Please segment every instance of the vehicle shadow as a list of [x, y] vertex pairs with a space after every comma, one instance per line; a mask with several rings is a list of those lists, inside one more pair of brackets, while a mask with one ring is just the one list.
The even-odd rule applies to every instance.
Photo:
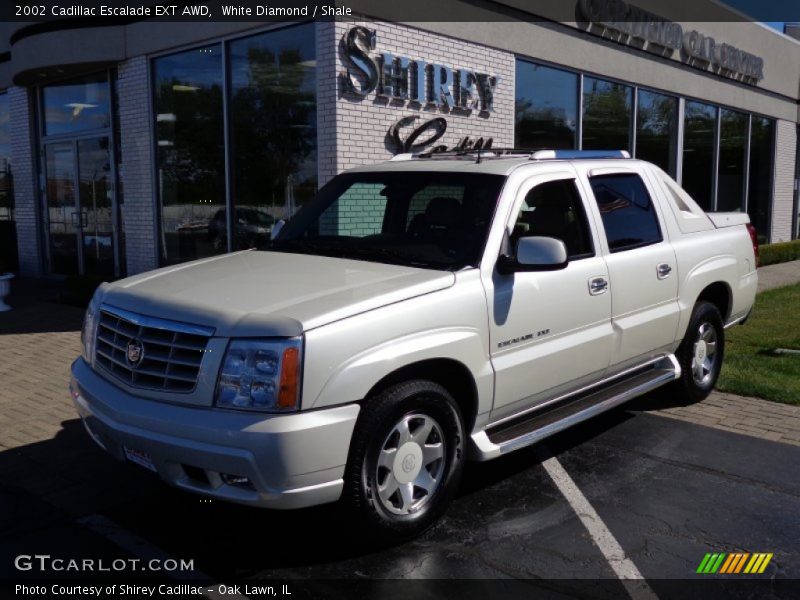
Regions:
[[79, 307], [55, 302], [59, 296], [59, 290], [45, 282], [34, 280], [12, 280], [11, 294], [6, 301], [13, 309], [6, 312], [0, 312], [0, 335], [57, 332], [80, 331], [84, 310]]
[[[62, 422], [62, 429], [52, 438], [0, 452], [0, 487], [6, 491], [0, 520], [0, 536], [22, 533], [29, 528], [39, 528], [58, 519], [73, 521], [89, 515], [102, 515], [124, 530], [177, 558], [194, 558], [196, 568], [220, 580], [257, 576], [264, 577], [280, 569], [280, 576], [326, 578], [354, 577], [361, 567], [373, 575], [416, 550], [425, 553], [454, 542], [453, 527], [460, 530], [455, 537], [466, 539], [483, 531], [480, 520], [445, 517], [443, 524], [405, 545], [365, 536], [338, 504], [291, 511], [265, 510], [213, 501], [170, 487], [139, 466], [120, 463], [95, 446], [77, 418]], [[488, 494], [493, 499], [504, 494], [491, 488], [509, 485], [509, 480], [517, 476], [544, 478], [538, 466], [548, 455], [564, 452], [591, 439], [635, 416], [628, 411], [616, 410], [557, 435], [534, 447], [487, 463], [468, 463], [456, 502], [465, 506], [460, 512], [467, 513]], [[523, 511], [531, 496], [525, 490], [508, 501]], [[38, 509], [24, 501], [23, 497], [36, 497]], [[496, 510], [494, 499], [487, 510]]]

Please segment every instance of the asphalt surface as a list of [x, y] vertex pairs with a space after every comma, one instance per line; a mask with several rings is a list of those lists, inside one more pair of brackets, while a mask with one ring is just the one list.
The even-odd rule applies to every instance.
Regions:
[[[669, 579], [726, 579], [722, 576], [694, 574], [706, 552], [772, 552], [774, 557], [763, 575], [746, 578], [759, 580], [758, 597], [796, 597], [800, 575], [800, 448], [647, 414], [648, 397], [490, 464], [469, 464], [460, 494], [441, 523], [417, 540], [396, 546], [366, 545], [333, 506], [290, 512], [272, 512], [208, 501], [168, 487], [137, 466], [119, 464], [93, 448], [77, 420], [66, 422], [58, 436], [31, 449], [43, 461], [60, 458], [64, 469], [81, 469], [81, 463], [59, 455], [67, 443], [79, 446], [95, 459], [81, 491], [88, 498], [109, 493], [109, 488], [126, 490], [102, 505], [86, 503], [86, 510], [112, 522], [137, 542], [121, 546], [75, 522], [81, 518], [80, 501], [63, 511], [15, 488], [13, 479], [0, 482], [0, 577], [6, 582], [39, 575], [13, 570], [13, 557], [21, 553], [47, 553], [55, 556], [124, 557], [134, 555], [139, 541], [175, 558], [194, 558], [194, 567], [216, 583], [262, 578], [279, 581], [352, 579], [447, 580], [515, 580], [538, 583], [559, 597], [626, 597], [625, 589], [568, 501], [540, 463], [554, 455], [645, 578], [655, 580], [651, 587], [658, 597], [675, 597]], [[315, 585], [315, 596], [335, 596], [336, 586]], [[728, 596], [751, 596], [741, 584]], [[481, 596], [481, 581], [474, 581], [467, 590]], [[0, 453], [0, 465], [13, 458], [9, 451]], [[574, 581], [594, 582], [590, 587]]]

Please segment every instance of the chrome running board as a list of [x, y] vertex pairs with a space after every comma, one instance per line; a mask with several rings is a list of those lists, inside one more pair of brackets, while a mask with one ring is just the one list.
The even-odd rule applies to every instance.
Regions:
[[587, 390], [581, 390], [554, 403], [548, 403], [540, 409], [524, 413], [520, 416], [504, 420], [472, 435], [477, 460], [488, 460], [530, 445], [659, 387], [680, 377], [681, 369], [675, 356], [671, 354], [657, 361]]

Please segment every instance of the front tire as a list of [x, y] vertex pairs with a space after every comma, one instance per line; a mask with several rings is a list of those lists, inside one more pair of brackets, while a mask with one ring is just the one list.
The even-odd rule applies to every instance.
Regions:
[[346, 471], [346, 485], [343, 500], [365, 526], [364, 532], [369, 536], [389, 541], [398, 541], [419, 535], [436, 522], [444, 512], [457, 489], [464, 465], [464, 425], [459, 407], [447, 390], [438, 384], [424, 380], [414, 380], [392, 386], [364, 404], [355, 429]]
[[676, 354], [682, 369], [681, 378], [676, 381], [675, 389], [685, 400], [691, 403], [703, 400], [711, 393], [719, 376], [724, 356], [725, 339], [722, 316], [716, 306], [708, 302], [698, 302], [694, 308], [686, 334]]

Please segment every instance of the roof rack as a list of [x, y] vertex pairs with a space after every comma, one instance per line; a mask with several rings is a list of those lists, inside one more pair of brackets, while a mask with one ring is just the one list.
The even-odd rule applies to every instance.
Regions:
[[632, 158], [627, 150], [539, 150], [532, 153], [530, 157], [533, 160], [549, 160], [558, 159], [562, 160], [581, 159], [605, 159], [610, 158], [627, 159]]
[[442, 151], [429, 151], [417, 153], [404, 153], [396, 155], [390, 161], [402, 161], [416, 159], [451, 159], [456, 158], [473, 160], [477, 163], [484, 159], [519, 158], [526, 158], [530, 160], [563, 160], [586, 159], [630, 159], [630, 154], [624, 150], [566, 150], [544, 149], [501, 148], [489, 147], [491, 148], [461, 149]]

